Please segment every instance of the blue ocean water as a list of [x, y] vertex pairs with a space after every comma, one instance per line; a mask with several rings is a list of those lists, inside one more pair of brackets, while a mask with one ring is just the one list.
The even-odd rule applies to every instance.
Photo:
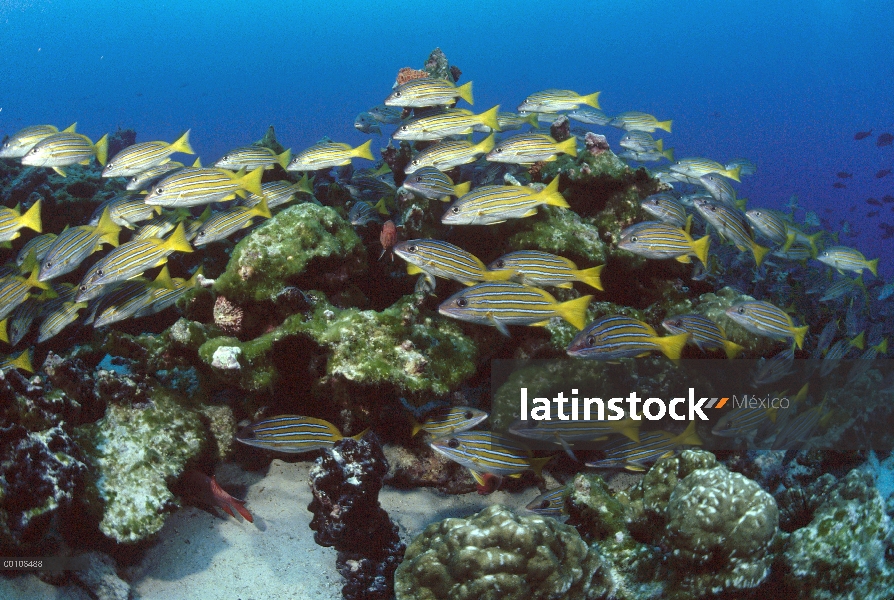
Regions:
[[[419, 66], [436, 45], [475, 82], [476, 107], [483, 109], [498, 103], [511, 111], [528, 93], [549, 87], [603, 92], [600, 100], [607, 114], [638, 109], [675, 122], [672, 134], [665, 137], [678, 156], [746, 157], [758, 164], [758, 175], [745, 180], [739, 191], [755, 205], [781, 207], [795, 194], [799, 203], [839, 228], [842, 218], [851, 222], [858, 236], [843, 240], [874, 256], [891, 255], [892, 240], [878, 241], [879, 222], [894, 223], [893, 205], [882, 206], [879, 217], [867, 218], [866, 198], [894, 194], [894, 176], [876, 180], [877, 170], [894, 167], [894, 147], [875, 147], [876, 135], [894, 128], [894, 45], [894, 8], [882, 1], [769, 2], [765, 1], [631, 3], [609, 0], [598, 2], [416, 2], [410, 11], [404, 2], [191, 2], [125, 3], [105, 0], [89, 3], [12, 0], [0, 3], [2, 62], [0, 66], [0, 132], [7, 134], [34, 123], [79, 124], [79, 130], [95, 138], [118, 127], [136, 129], [139, 140], [174, 139], [181, 130], [192, 128], [194, 144], [205, 161], [215, 160], [229, 148], [255, 140], [273, 123], [283, 144], [299, 150], [326, 136], [354, 144], [364, 138], [351, 127], [355, 114], [383, 101], [400, 66]], [[833, 188], [838, 171], [853, 172], [844, 189]], [[873, 129], [873, 136], [858, 142], [853, 139], [855, 131]], [[890, 261], [881, 261], [883, 271], [890, 272]], [[610, 130], [610, 142], [621, 136]]]

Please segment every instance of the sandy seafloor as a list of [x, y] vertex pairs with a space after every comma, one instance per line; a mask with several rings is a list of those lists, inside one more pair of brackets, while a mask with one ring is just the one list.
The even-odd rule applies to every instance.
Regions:
[[[185, 600], [198, 598], [212, 600], [341, 600], [342, 579], [335, 568], [336, 550], [316, 545], [309, 525], [312, 515], [307, 509], [312, 497], [309, 484], [309, 471], [314, 461], [290, 463], [274, 459], [266, 471], [247, 472], [232, 464], [220, 465], [216, 475], [219, 483], [236, 497], [246, 497], [246, 506], [254, 516], [254, 524], [223, 515], [217, 516], [195, 507], [185, 507], [169, 517], [159, 535], [157, 543], [148, 551], [140, 564], [127, 568], [123, 574], [132, 583], [133, 599]], [[380, 495], [380, 503], [399, 527], [402, 540], [408, 543], [430, 523], [450, 517], [467, 517], [493, 504], [502, 504], [520, 510], [539, 493], [533, 488], [514, 494], [499, 491], [486, 496], [475, 494], [449, 495], [425, 488], [401, 490], [385, 486]], [[58, 587], [43, 582], [32, 574], [11, 579], [0, 578], [0, 597], [4, 600], [89, 599], [87, 592], [75, 586]]]

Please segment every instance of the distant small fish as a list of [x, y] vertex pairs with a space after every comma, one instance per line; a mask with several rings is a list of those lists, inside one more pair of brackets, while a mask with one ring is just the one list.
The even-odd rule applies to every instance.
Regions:
[[599, 125], [602, 126], [607, 125], [613, 119], [600, 110], [589, 106], [583, 106], [569, 112], [566, 114], [569, 118], [582, 123]]
[[384, 210], [384, 198], [374, 206], [364, 201], [357, 201], [351, 207], [348, 213], [349, 220], [352, 225], [364, 227], [371, 222], [382, 223], [379, 210], [381, 208], [383, 214], [387, 214], [387, 210]]
[[872, 129], [869, 129], [871, 130], [857, 132], [854, 136], [855, 141], [856, 140], [860, 140], [864, 139], [868, 137], [872, 134]]
[[266, 170], [273, 169], [276, 164], [285, 169], [291, 161], [291, 150], [287, 149], [280, 154], [276, 154], [272, 149], [262, 146], [252, 145], [234, 149], [228, 152], [212, 166], [217, 168], [235, 170], [244, 169], [248, 172], [260, 167]]
[[582, 96], [571, 90], [548, 89], [528, 96], [519, 106], [516, 110], [543, 113], [547, 113], [565, 110], [575, 110], [582, 104], [590, 106], [595, 109], [599, 109], [598, 97], [601, 92], [596, 92], [588, 95]]
[[398, 124], [401, 120], [402, 111], [400, 108], [385, 106], [387, 105], [382, 104], [370, 108], [367, 112], [377, 121], [383, 124]]
[[876, 142], [877, 147], [890, 146], [894, 141], [894, 135], [886, 132], [880, 135], [877, 139], [877, 144]]
[[892, 173], [892, 169], [882, 169], [884, 170], [879, 170], [875, 175], [876, 178], [880, 179], [889, 175]]
[[397, 241], [397, 230], [393, 221], [389, 220], [384, 224], [380, 233], [380, 243], [382, 246], [382, 252], [379, 258], [380, 259], [384, 256], [386, 252], [393, 248]]
[[481, 473], [491, 473], [498, 476], [510, 476], [519, 474], [527, 470], [532, 470], [539, 476], [543, 466], [552, 459], [552, 456], [543, 458], [533, 458], [529, 449], [512, 438], [486, 431], [465, 431], [448, 438], [443, 438], [430, 443], [431, 449], [462, 465]]
[[882, 197], [882, 202], [887, 203], [894, 203], [894, 196], [888, 195], [886, 195]]
[[857, 250], [846, 246], [833, 246], [825, 249], [817, 256], [817, 260], [836, 269], [841, 273], [845, 271], [849, 271], [860, 274], [863, 269], [868, 269], [873, 275], [877, 276], [877, 271], [878, 259], [867, 260], [864, 255]]
[[832, 184], [832, 187], [839, 189], [843, 189], [846, 188], [846, 185], [840, 182], [836, 182]]
[[647, 466], [655, 462], [660, 458], [673, 455], [678, 446], [685, 445], [703, 445], [695, 429], [695, 421], [691, 421], [684, 431], [678, 435], [664, 431], [651, 431], [641, 434], [639, 442], [623, 439], [611, 442], [603, 450], [606, 458], [586, 463], [587, 467], [600, 468], [624, 468], [631, 471], [641, 472], [647, 470]]
[[841, 179], [852, 178], [852, 173], [842, 171], [837, 173], [836, 176]]
[[650, 133], [659, 128], [671, 133], [672, 120], [659, 121], [652, 115], [640, 112], [631, 111], [619, 114], [610, 121], [608, 125], [628, 131], [644, 131]]
[[412, 437], [424, 430], [436, 438], [454, 434], [471, 429], [488, 418], [488, 413], [471, 407], [458, 406], [439, 409], [429, 414], [422, 422], [413, 421]]
[[875, 217], [879, 215], [879, 211], [869, 211], [866, 216], [869, 218], [871, 218]]
[[736, 158], [729, 161], [724, 165], [727, 170], [733, 170], [738, 167], [740, 171], [740, 175], [752, 175], [756, 173], [758, 167], [751, 161], [744, 158]]
[[313, 171], [326, 169], [337, 166], [347, 165], [351, 163], [352, 158], [361, 158], [369, 160], [375, 160], [370, 150], [371, 139], [363, 144], [353, 148], [347, 144], [327, 142], [314, 145], [296, 154], [285, 170], [292, 171]]
[[374, 133], [380, 135], [382, 134], [382, 130], [374, 116], [368, 112], [363, 112], [358, 114], [354, 121], [354, 127], [363, 133], [370, 134]]
[[209, 477], [197, 470], [191, 470], [182, 476], [181, 481], [186, 495], [202, 504], [219, 508], [229, 515], [235, 518], [234, 511], [239, 513], [247, 522], [253, 522], [253, 518], [249, 511], [244, 507], [245, 501], [236, 499], [222, 489], [213, 476]]
[[873, 198], [868, 198], [866, 201], [867, 204], [875, 206], [882, 206], [881, 202]]

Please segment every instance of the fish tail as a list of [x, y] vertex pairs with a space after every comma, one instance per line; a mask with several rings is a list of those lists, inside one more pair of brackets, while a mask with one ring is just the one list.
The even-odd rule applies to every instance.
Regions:
[[411, 419], [412, 425], [412, 430], [411, 437], [415, 437], [419, 432], [423, 430], [423, 426], [417, 421], [415, 419]]
[[47, 290], [52, 290], [50, 283], [39, 281], [38, 276], [40, 270], [38, 265], [35, 266], [28, 278], [26, 279], [25, 284], [31, 287], [36, 287], [40, 289]]
[[532, 112], [523, 120], [530, 125], [535, 129], [539, 127], [538, 114], [533, 112]]
[[63, 132], [70, 133], [75, 133], [76, 131], [77, 122], [73, 122], [70, 126], [63, 130]]
[[186, 283], [186, 287], [198, 287], [198, 280], [199, 276], [203, 275], [203, 267], [199, 265], [199, 267], [190, 279]]
[[473, 100], [472, 87], [472, 81], [467, 82], [467, 83], [457, 87], [456, 91], [460, 98], [472, 105], [474, 104]]
[[576, 137], [572, 136], [567, 140], [557, 143], [556, 148], [557, 152], [564, 153], [568, 154], [574, 157], [577, 157]]
[[19, 217], [19, 224], [23, 227], [29, 228], [39, 233], [42, 233], [42, 223], [40, 210], [41, 208], [41, 200], [37, 200], [31, 208], [24, 214]]
[[755, 260], [757, 266], [759, 266], [767, 253], [769, 252], [769, 248], [761, 246], [757, 243], [753, 242], [751, 247]]
[[372, 175], [377, 177], [392, 172], [391, 168], [388, 164], [383, 162], [382, 165], [372, 172]]
[[460, 197], [464, 195], [470, 191], [471, 185], [471, 181], [461, 183], [454, 186], [454, 194], [456, 197]]
[[863, 331], [849, 342], [849, 346], [858, 348], [859, 350], [863, 350], [865, 347], [865, 331]]
[[162, 287], [168, 289], [174, 289], [175, 285], [170, 275], [167, 265], [165, 264], [160, 271], [153, 282], [155, 284], [159, 287]]
[[673, 162], [674, 160], [674, 148], [669, 148], [663, 151], [660, 151], [662, 155], [670, 161]]
[[877, 270], [878, 262], [878, 258], [871, 260], [866, 262], [866, 266], [874, 276], [878, 277]]
[[684, 333], [676, 335], [657, 338], [653, 340], [659, 347], [662, 353], [672, 360], [678, 360], [689, 338], [689, 333]]
[[631, 419], [626, 419], [625, 421], [620, 423], [620, 427], [615, 430], [618, 433], [623, 435], [638, 444], [640, 440], [639, 431], [640, 423]]
[[655, 140], [655, 146], [656, 150], [660, 153], [663, 153], [664, 150], [663, 145], [663, 140], [661, 139], [657, 139], [659, 140]]
[[538, 458], [534, 458], [530, 459], [531, 467], [535, 474], [539, 477], [541, 476], [542, 468], [554, 458], [554, 456], [548, 456], [550, 457]]
[[743, 349], [743, 347], [729, 340], [723, 340], [723, 348], [729, 360], [736, 357]]
[[195, 153], [189, 142], [189, 138], [190, 130], [186, 130], [176, 141], [171, 144], [170, 150], [173, 152], [179, 152], [187, 154], [195, 154]]
[[667, 120], [665, 121], [660, 121], [656, 122], [656, 127], [664, 130], [670, 133], [671, 131], [672, 124], [672, 120]]
[[163, 242], [164, 247], [168, 250], [172, 251], [187, 252], [193, 252], [193, 249], [186, 238], [185, 233], [185, 228], [183, 222], [180, 222], [168, 239]]
[[105, 166], [107, 162], [108, 154], [108, 134], [104, 134], [100, 139], [94, 146], [95, 154], [98, 161], [100, 165]]
[[702, 445], [703, 443], [696, 430], [696, 421], [690, 421], [690, 423], [682, 433], [673, 440], [676, 445]]
[[739, 198], [735, 200], [735, 204], [738, 209], [744, 212], [746, 210], [747, 206], [747, 199], [745, 198]]
[[888, 349], [888, 341], [885, 337], [880, 343], [872, 347], [878, 354], [886, 354]]
[[306, 171], [302, 176], [300, 180], [296, 183], [294, 188], [296, 192], [302, 192], [311, 195], [313, 194], [313, 189], [312, 180], [309, 180]]
[[737, 166], [733, 169], [729, 169], [721, 171], [723, 175], [740, 183], [740, 176], [741, 166]]
[[0, 320], [0, 341], [9, 344], [8, 329], [8, 317]]
[[798, 349], [802, 349], [805, 335], [808, 329], [807, 325], [800, 327], [793, 327], [792, 332]]
[[261, 180], [264, 168], [263, 167], [259, 167], [239, 178], [239, 184], [242, 189], [259, 196], [263, 196], [263, 192], [261, 188]]
[[600, 109], [598, 98], [601, 92], [597, 92], [581, 97], [581, 102], [594, 108]]
[[93, 233], [99, 237], [101, 242], [108, 243], [114, 247], [118, 247], [118, 236], [122, 228], [114, 222], [111, 217], [108, 208], [105, 208]]
[[687, 234], [691, 234], [691, 228], [693, 220], [693, 216], [694, 215], [690, 214], [686, 217], [685, 227], [684, 225], [684, 230]]
[[582, 330], [586, 324], [586, 311], [589, 304], [593, 297], [592, 295], [587, 295], [579, 298], [564, 302], [558, 305], [556, 309], [559, 315], [567, 321], [578, 330]]
[[371, 138], [364, 143], [359, 146], [354, 148], [350, 152], [350, 156], [358, 158], [362, 158], [370, 160], [374, 160], [373, 156], [370, 149], [371, 143]]
[[366, 434], [370, 432], [370, 428], [367, 428], [355, 435], [350, 437], [355, 440], [358, 441], [362, 440], [362, 439]]
[[269, 209], [266, 196], [264, 196], [259, 204], [251, 210], [255, 215], [270, 219], [272, 215]]
[[491, 134], [476, 145], [475, 145], [473, 149], [477, 154], [477, 152], [486, 153], [490, 152], [494, 148], [495, 142], [495, 138], [494, 134]]
[[570, 206], [558, 190], [559, 184], [559, 178], [557, 175], [544, 189], [534, 195], [544, 204], [566, 208], [570, 208]]
[[9, 364], [14, 367], [28, 372], [33, 373], [34, 371], [29, 350], [27, 349], [22, 351], [19, 355], [9, 361]]
[[822, 237], [823, 231], [821, 231], [807, 237], [810, 245], [812, 258], [816, 258], [818, 253], [818, 249], [815, 243]]
[[387, 208], [384, 195], [373, 207], [379, 213], [383, 215], [388, 215], [390, 214]]
[[501, 131], [498, 121], [498, 115], [499, 105], [497, 105], [492, 108], [478, 115], [478, 119], [480, 124], [490, 127], [494, 131]]
[[700, 261], [706, 266], [708, 261], [708, 252], [710, 244], [710, 235], [705, 235], [705, 236], [696, 241], [692, 241], [691, 247], [693, 252]]
[[782, 248], [782, 253], [788, 252], [794, 242], [796, 238], [796, 234], [793, 232], [787, 232], [786, 236], [786, 240]]
[[586, 284], [600, 291], [605, 291], [601, 283], [601, 279], [600, 274], [605, 265], [600, 265], [595, 267], [577, 271], [575, 273], [576, 278]]
[[202, 166], [201, 160], [200, 157], [197, 157], [194, 162], [191, 166], [194, 168], [201, 168]]

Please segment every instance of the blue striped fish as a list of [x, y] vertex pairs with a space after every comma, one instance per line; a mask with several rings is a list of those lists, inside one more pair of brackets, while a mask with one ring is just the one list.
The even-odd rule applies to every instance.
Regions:
[[757, 167], [752, 161], [742, 158], [738, 158], [728, 161], [725, 165], [725, 169], [732, 170], [739, 168], [741, 175], [752, 175], [756, 173]]
[[[259, 448], [287, 453], [299, 453], [322, 449], [331, 449], [335, 443], [345, 438], [334, 425], [322, 419], [296, 415], [279, 415], [253, 423], [238, 433], [236, 439], [245, 444]], [[352, 438], [359, 440], [365, 435], [365, 431]]]
[[251, 208], [238, 206], [215, 213], [206, 220], [199, 229], [193, 243], [198, 247], [227, 238], [235, 232], [253, 225], [256, 219], [272, 217], [265, 198], [256, 206]]
[[505, 112], [498, 112], [497, 118], [499, 126], [499, 130], [503, 132], [508, 131], [521, 129], [526, 123], [534, 128], [538, 127], [537, 113], [531, 113], [527, 115], [520, 115], [515, 113]]
[[825, 249], [817, 255], [817, 260], [836, 269], [841, 273], [848, 271], [860, 274], [864, 269], [868, 269], [873, 275], [877, 276], [878, 259], [867, 260], [863, 254], [856, 249], [844, 246], [833, 246]]
[[172, 290], [175, 285], [170, 276], [166, 264], [152, 282], [142, 278], [136, 278], [122, 282], [111, 291], [101, 297], [93, 313], [92, 326], [98, 328], [131, 318], [147, 308], [154, 300], [154, 291], [161, 288]]
[[403, 171], [407, 174], [411, 174], [419, 169], [430, 166], [445, 171], [464, 164], [474, 162], [479, 155], [486, 154], [494, 148], [494, 136], [490, 135], [477, 144], [465, 140], [453, 141], [441, 141], [421, 151], [413, 157]]
[[532, 470], [539, 476], [544, 465], [554, 457], [534, 458], [529, 449], [512, 439], [502, 435], [486, 431], [467, 431], [455, 434], [449, 437], [435, 440], [430, 443], [432, 449], [465, 467], [481, 473], [491, 473], [498, 476], [509, 476], [518, 475], [528, 470]]
[[28, 211], [22, 214], [17, 209], [4, 207], [0, 207], [0, 242], [10, 241], [16, 239], [21, 235], [20, 230], [24, 228], [31, 229], [41, 234], [42, 230], [41, 207], [42, 200], [37, 200]]
[[672, 120], [659, 121], [652, 115], [645, 113], [633, 111], [629, 111], [617, 115], [608, 122], [608, 125], [628, 131], [642, 131], [651, 133], [657, 129], [662, 129], [671, 133]]
[[750, 250], [754, 257], [757, 267], [761, 264], [769, 249], [756, 243], [753, 238], [751, 230], [743, 213], [736, 208], [709, 200], [701, 199], [695, 201], [695, 208], [704, 219], [714, 227], [723, 238], [729, 240], [741, 251]]
[[459, 86], [444, 79], [433, 77], [425, 77], [408, 81], [398, 86], [384, 101], [385, 106], [402, 107], [427, 107], [452, 105], [460, 98], [473, 105], [472, 85], [471, 81]]
[[561, 317], [579, 330], [584, 326], [587, 307], [592, 298], [590, 295], [560, 303], [546, 291], [512, 282], [485, 282], [456, 293], [441, 304], [438, 309], [441, 314], [464, 321], [495, 326], [504, 335], [510, 335], [506, 325], [546, 326], [552, 317]]
[[681, 434], [677, 435], [664, 431], [641, 432], [639, 443], [628, 440], [620, 440], [608, 443], [603, 450], [605, 458], [597, 461], [587, 462], [586, 466], [596, 468], [624, 468], [631, 471], [640, 472], [647, 470], [647, 467], [661, 458], [672, 455], [679, 446], [703, 444], [696, 431], [693, 420]]
[[696, 256], [703, 264], [707, 264], [710, 239], [707, 235], [695, 241], [684, 229], [659, 221], [646, 221], [629, 226], [621, 232], [621, 237], [618, 243], [618, 247], [638, 255], [655, 259], [667, 259], [672, 258], [682, 263], [687, 263], [691, 262], [690, 256]]
[[549, 135], [534, 133], [527, 133], [513, 136], [500, 142], [486, 156], [486, 161], [516, 164], [531, 164], [542, 161], [549, 162], [556, 160], [559, 154], [568, 154], [572, 156], [577, 156], [576, 140], [574, 136], [562, 142], [558, 142]]
[[[31, 288], [37, 288], [45, 290], [51, 290], [49, 285], [38, 280], [38, 267], [35, 266], [29, 277], [11, 276], [0, 279], [0, 319], [7, 317], [12, 311], [30, 297], [30, 292]], [[26, 261], [33, 264], [33, 261]]]
[[732, 409], [721, 417], [711, 430], [712, 435], [728, 438], [747, 437], [754, 437], [760, 428], [765, 428], [771, 423], [775, 422], [778, 408], [751, 407], [746, 405]]
[[418, 117], [399, 126], [392, 136], [396, 140], [419, 141], [429, 141], [440, 140], [451, 135], [464, 135], [473, 133], [476, 126], [483, 125], [494, 131], [499, 131], [497, 115], [500, 106], [495, 106], [489, 110], [479, 114], [461, 109], [448, 109], [432, 115]]
[[738, 198], [735, 190], [726, 178], [717, 173], [712, 172], [698, 177], [701, 184], [716, 201], [735, 208], [744, 209], [747, 200]]
[[572, 281], [580, 281], [598, 290], [603, 291], [600, 277], [604, 264], [589, 269], [579, 270], [574, 262], [566, 258], [540, 251], [532, 250], [523, 250], [507, 254], [492, 262], [487, 268], [492, 271], [507, 271], [516, 273], [512, 278], [523, 284], [536, 287], [545, 286], [553, 286], [567, 289], [573, 287]]
[[537, 214], [537, 207], [544, 204], [566, 208], [570, 206], [558, 190], [560, 177], [556, 177], [543, 189], [538, 191], [526, 186], [511, 186], [499, 185], [478, 187], [456, 200], [445, 212], [442, 217], [442, 223], [450, 225], [470, 224], [485, 225], [501, 223], [509, 219], [529, 217]]
[[753, 209], [745, 213], [747, 219], [752, 226], [774, 244], [779, 245], [785, 244], [788, 238], [787, 224], [778, 216], [770, 211], [762, 209]]
[[685, 158], [677, 161], [670, 166], [670, 170], [692, 177], [699, 178], [710, 173], [716, 173], [739, 182], [739, 169], [726, 169], [724, 165], [712, 160], [704, 158]]
[[[125, 189], [128, 191], [140, 191], [145, 189], [152, 185], [164, 177], [179, 169], [186, 168], [183, 163], [176, 161], [169, 161], [145, 170], [135, 175], [128, 181]], [[196, 167], [201, 166], [196, 163]]]
[[76, 321], [79, 317], [79, 311], [88, 307], [88, 302], [77, 302], [67, 301], [59, 304], [54, 304], [52, 310], [48, 310], [40, 324], [38, 335], [38, 343], [42, 343], [56, 336]]
[[[50, 125], [37, 125], [23, 128], [5, 140], [0, 148], [0, 158], [20, 158], [24, 156], [39, 142], [46, 138], [59, 132], [57, 127]], [[75, 133], [76, 122], [64, 130], [65, 133]]]
[[104, 135], [95, 145], [90, 139], [83, 135], [71, 132], [60, 132], [43, 139], [28, 151], [21, 159], [22, 164], [27, 166], [50, 167], [58, 174], [65, 177], [64, 167], [76, 164], [88, 165], [94, 156], [101, 165], [105, 165], [107, 156], [108, 140], [108, 135]]
[[261, 187], [262, 195], [258, 195], [251, 193], [244, 198], [237, 201], [239, 206], [243, 206], [248, 208], [252, 208], [256, 206], [261, 202], [262, 198], [266, 198], [268, 209], [272, 209], [289, 203], [295, 200], [297, 194], [301, 193], [309, 195], [313, 195], [312, 181], [308, 181], [306, 172], [299, 181], [293, 184], [287, 181], [276, 181], [263, 183]]
[[145, 204], [145, 194], [124, 193], [115, 196], [101, 204], [95, 209], [88, 223], [91, 227], [97, 225], [103, 212], [108, 209], [110, 218], [116, 225], [130, 229], [134, 229], [135, 225], [153, 218], [162, 212], [161, 207]]
[[201, 265], [189, 279], [177, 278], [172, 279], [172, 286], [168, 286], [154, 287], [151, 303], [135, 314], [134, 317], [142, 317], [158, 313], [173, 305], [191, 290], [199, 287], [203, 272]]
[[594, 124], [602, 126], [609, 124], [612, 119], [613, 118], [608, 116], [601, 110], [587, 106], [583, 106], [568, 112], [567, 117], [576, 121], [587, 124]]
[[576, 335], [567, 349], [567, 354], [574, 357], [598, 360], [617, 360], [623, 358], [647, 356], [651, 351], [659, 351], [674, 360], [679, 359], [683, 348], [689, 337], [688, 333], [663, 337], [659, 337], [654, 329], [646, 323], [623, 315], [611, 315], [597, 319]]
[[719, 348], [724, 350], [728, 358], [732, 359], [743, 350], [743, 347], [727, 339], [724, 330], [712, 320], [702, 315], [696, 314], [685, 314], [667, 318], [662, 322], [662, 326], [670, 333], [676, 335], [686, 333], [690, 335], [689, 340], [702, 350], [715, 349]]
[[131, 240], [136, 239], [159, 238], [165, 236], [175, 228], [177, 224], [190, 218], [191, 214], [187, 208], [179, 208], [171, 211], [164, 211], [159, 215], [139, 228], [135, 233]]
[[189, 129], [182, 136], [172, 143], [161, 141], [144, 142], [131, 145], [118, 152], [105, 166], [102, 172], [102, 177], [106, 178], [115, 177], [130, 177], [163, 163], [168, 162], [171, 155], [178, 152], [189, 154], [195, 153], [189, 143]]
[[685, 208], [675, 197], [667, 193], [658, 193], [647, 197], [640, 204], [644, 211], [661, 221], [678, 228], [684, 228], [689, 231], [691, 224], [691, 216], [687, 215]]
[[31, 297], [14, 309], [6, 319], [0, 323], [6, 322], [5, 338], [0, 338], [11, 346], [15, 346], [26, 336], [39, 313], [41, 306], [41, 301], [37, 298]]
[[629, 131], [621, 139], [619, 144], [622, 148], [636, 152], [647, 152], [654, 151], [660, 152], [664, 151], [662, 139], [655, 140], [651, 134], [641, 131]]
[[352, 158], [361, 158], [369, 160], [375, 160], [370, 150], [371, 139], [364, 143], [354, 149], [347, 144], [329, 142], [319, 143], [296, 154], [285, 170], [290, 171], [313, 171], [351, 164]]
[[548, 89], [530, 95], [516, 108], [519, 112], [523, 111], [543, 113], [552, 113], [560, 111], [577, 109], [581, 104], [600, 109], [598, 98], [601, 92], [597, 92], [587, 95], [580, 95], [571, 90], [555, 89]]
[[426, 273], [432, 276], [454, 280], [469, 286], [482, 281], [506, 281], [514, 274], [510, 272], [491, 272], [477, 257], [454, 245], [443, 241], [431, 239], [418, 239], [398, 243], [392, 249], [398, 256], [408, 262], [408, 274]]
[[231, 200], [248, 192], [261, 195], [261, 179], [263, 171], [260, 167], [248, 173], [239, 172], [235, 173], [224, 169], [206, 168], [185, 168], [174, 172], [155, 184], [144, 199], [146, 204], [168, 207], [187, 207]]
[[640, 422], [628, 418], [621, 420], [568, 420], [534, 421], [532, 425], [528, 422], [518, 421], [507, 429], [511, 434], [522, 438], [560, 445], [572, 460], [578, 461], [572, 449], [572, 444], [576, 442], [593, 442], [602, 440], [613, 434], [621, 434], [634, 441], [639, 441], [639, 432]]
[[488, 413], [474, 408], [462, 406], [456, 406], [438, 409], [428, 414], [422, 422], [413, 421], [412, 436], [416, 435], [421, 431], [425, 431], [437, 438], [469, 430], [473, 428], [488, 418]]
[[471, 181], [459, 184], [454, 184], [451, 178], [435, 167], [424, 167], [416, 170], [404, 180], [403, 188], [423, 198], [436, 199], [446, 202], [450, 201], [451, 196], [461, 197], [470, 191]]
[[547, 491], [539, 495], [526, 505], [525, 509], [542, 516], [549, 516], [558, 519], [568, 518], [568, 511], [565, 506], [565, 499], [568, 494], [563, 486], [562, 487]]
[[793, 339], [798, 348], [802, 348], [804, 338], [809, 326], [796, 327], [793, 323], [791, 318], [786, 312], [770, 303], [762, 301], [740, 302], [726, 310], [726, 315], [752, 333], [775, 339]]
[[118, 246], [118, 239], [120, 227], [112, 221], [107, 207], [102, 213], [98, 223], [95, 227], [87, 225], [67, 229], [60, 233], [41, 261], [38, 280], [47, 281], [61, 276], [76, 269], [81, 263], [107, 243], [113, 246]]
[[28, 372], [29, 373], [33, 373], [34, 369], [31, 362], [31, 349], [27, 349], [15, 356], [8, 356], [0, 358], [0, 372], [4, 372], [11, 369], [16, 369]]
[[43, 259], [57, 238], [57, 234], [49, 233], [37, 236], [33, 238], [23, 246], [17, 254], [15, 261], [16, 265], [20, 267], [23, 265], [27, 257], [33, 252], [35, 260], [39, 262]]
[[278, 155], [268, 147], [252, 145], [234, 149], [228, 152], [212, 166], [213, 167], [237, 171], [241, 169], [252, 171], [257, 168], [262, 168], [266, 170], [272, 169], [278, 164], [284, 169], [290, 164], [292, 156], [290, 148]]

